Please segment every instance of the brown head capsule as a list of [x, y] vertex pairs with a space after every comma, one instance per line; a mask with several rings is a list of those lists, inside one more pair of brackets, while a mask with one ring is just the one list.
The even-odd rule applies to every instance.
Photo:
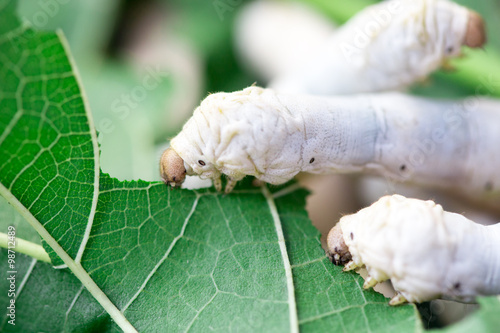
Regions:
[[184, 180], [185, 180], [186, 172], [183, 159], [171, 148], [167, 148], [164, 152], [161, 157], [160, 162], [160, 170], [161, 176], [166, 184], [175, 187], [180, 187]]
[[338, 222], [330, 231], [327, 237], [328, 256], [329, 256], [331, 261], [336, 265], [344, 265], [352, 259], [348, 248], [344, 241], [343, 234], [342, 230]]
[[485, 24], [481, 16], [477, 13], [473, 11], [469, 11], [469, 16], [468, 20], [466, 33], [463, 44], [469, 47], [474, 48], [482, 47], [486, 42], [487, 37], [486, 33]]

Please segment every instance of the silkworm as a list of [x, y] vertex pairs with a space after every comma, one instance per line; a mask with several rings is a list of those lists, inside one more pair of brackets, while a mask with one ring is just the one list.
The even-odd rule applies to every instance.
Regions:
[[334, 33], [322, 49], [306, 60], [297, 68], [289, 73], [280, 76], [271, 81], [269, 87], [282, 92], [332, 95], [397, 90], [401, 90], [416, 82], [424, 80], [429, 74], [446, 64], [447, 60], [460, 55], [462, 46], [480, 47], [487, 41], [484, 23], [480, 15], [473, 11], [447, 0], [391, 0], [367, 7]]
[[336, 265], [345, 264], [344, 271], [365, 266], [368, 272], [363, 288], [370, 288], [383, 281], [390, 279], [397, 293], [388, 304], [395, 305], [407, 302], [422, 302], [440, 298], [465, 302], [470, 302], [480, 295], [495, 295], [500, 293], [500, 223], [489, 226], [480, 225], [459, 214], [444, 211], [442, 207], [433, 202], [406, 198], [400, 195], [384, 196], [369, 207], [361, 210], [355, 214], [344, 216], [328, 235], [328, 252], [331, 259]]
[[205, 179], [213, 179], [216, 187], [220, 191], [220, 176], [224, 173], [229, 179], [225, 192], [230, 192], [235, 183], [248, 174], [270, 184], [280, 184], [288, 181], [301, 171], [324, 174], [337, 172], [348, 173], [360, 172], [376, 174], [396, 180], [454, 189], [473, 195], [495, 192], [500, 188], [500, 156], [496, 145], [499, 141], [500, 103], [492, 100], [474, 98], [458, 102], [435, 101], [397, 93], [351, 96], [323, 97], [279, 94], [270, 89], [250, 87], [238, 92], [212, 94], [202, 102], [177, 136], [172, 139], [170, 148], [166, 150], [161, 160], [162, 177], [167, 184], [180, 186], [185, 175], [197, 175]]

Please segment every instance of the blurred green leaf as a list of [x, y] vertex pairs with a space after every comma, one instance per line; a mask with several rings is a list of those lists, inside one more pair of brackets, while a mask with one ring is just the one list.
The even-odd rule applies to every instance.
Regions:
[[97, 70], [88, 70], [83, 76], [86, 83], [90, 106], [93, 113], [101, 147], [101, 166], [103, 170], [121, 179], [133, 179], [160, 180], [158, 170], [159, 157], [155, 147], [157, 141], [167, 141], [168, 135], [172, 135], [179, 130], [182, 124], [172, 127], [167, 120], [177, 110], [168, 108], [175, 92], [175, 82], [169, 74], [158, 67], [148, 66], [140, 72], [133, 72], [131, 64], [108, 62]]
[[315, 7], [320, 11], [328, 16], [337, 23], [342, 24], [349, 20], [351, 17], [364, 8], [370, 5], [380, 2], [376, 0], [353, 0], [349, 1], [337, 0], [299, 0], [299, 1], [307, 3]]
[[108, 0], [104, 1], [96, 0], [75, 1], [63, 0], [42, 0], [38, 1], [26, 0], [21, 0], [19, 3], [19, 13], [22, 20], [27, 22], [36, 29], [48, 31], [59, 29], [63, 31], [69, 42], [71, 48], [78, 64], [88, 63], [103, 57], [103, 51], [109, 41], [115, 22], [115, 18], [120, 0]]
[[[438, 331], [440, 332], [460, 333], [481, 332], [496, 332], [500, 326], [500, 318], [498, 314], [500, 313], [500, 298], [496, 296], [494, 297], [487, 297], [479, 298], [478, 301], [480, 305], [480, 309], [462, 321], [443, 330]], [[439, 332], [435, 330], [431, 332]]]

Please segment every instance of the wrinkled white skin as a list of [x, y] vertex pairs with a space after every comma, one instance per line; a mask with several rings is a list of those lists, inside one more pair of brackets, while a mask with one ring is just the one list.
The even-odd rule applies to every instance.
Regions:
[[441, 67], [447, 59], [458, 56], [461, 52], [461, 46], [465, 38], [469, 13], [467, 9], [447, 0], [391, 0], [367, 7], [334, 33], [322, 51], [315, 54], [294, 71], [274, 79], [269, 86], [277, 91], [305, 93], [321, 95], [333, 95], [394, 90], [401, 90], [413, 83], [424, 79], [432, 72]]
[[[365, 172], [377, 174], [397, 180], [448, 188], [455, 188], [472, 195], [498, 190], [500, 186], [500, 155], [495, 143], [500, 142], [500, 132], [497, 127], [500, 122], [500, 103], [482, 99], [465, 100], [467, 107], [457, 102], [440, 102], [396, 93], [342, 97], [321, 97], [279, 94], [270, 89], [251, 87], [241, 91], [230, 93], [219, 93], [208, 96], [195, 111], [180, 133], [171, 142], [171, 146], [184, 161], [188, 175], [197, 175], [217, 182], [222, 172], [235, 182], [249, 174], [270, 184], [280, 184], [289, 180], [301, 171], [315, 173], [350, 172]], [[203, 161], [205, 166], [200, 165], [199, 161]]]
[[443, 211], [442, 207], [433, 202], [406, 198], [400, 195], [384, 196], [371, 206], [351, 215], [345, 216], [339, 221], [345, 242], [351, 254], [353, 262], [359, 267], [365, 265], [369, 275], [379, 282], [390, 279], [395, 290], [401, 294], [410, 302], [422, 302], [438, 298], [442, 298], [467, 302], [473, 301], [475, 296], [500, 294], [500, 252], [498, 248], [500, 241], [500, 223], [489, 226], [482, 226], [459, 214]]

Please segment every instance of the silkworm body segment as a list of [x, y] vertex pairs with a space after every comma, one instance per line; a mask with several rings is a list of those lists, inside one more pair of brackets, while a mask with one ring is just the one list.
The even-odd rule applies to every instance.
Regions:
[[422, 302], [438, 298], [450, 299], [466, 302], [473, 301], [476, 296], [500, 294], [500, 252], [498, 248], [500, 241], [500, 224], [485, 226], [477, 224], [461, 215], [444, 211], [441, 206], [433, 202], [406, 198], [399, 195], [382, 197], [371, 206], [352, 215], [344, 216], [328, 235], [328, 252], [334, 262], [340, 264], [334, 259], [342, 257], [351, 259], [346, 266], [348, 270], [365, 266], [369, 275], [365, 282], [365, 287], [370, 287], [380, 282], [390, 279], [398, 295], [393, 299], [392, 304], [404, 302]]

